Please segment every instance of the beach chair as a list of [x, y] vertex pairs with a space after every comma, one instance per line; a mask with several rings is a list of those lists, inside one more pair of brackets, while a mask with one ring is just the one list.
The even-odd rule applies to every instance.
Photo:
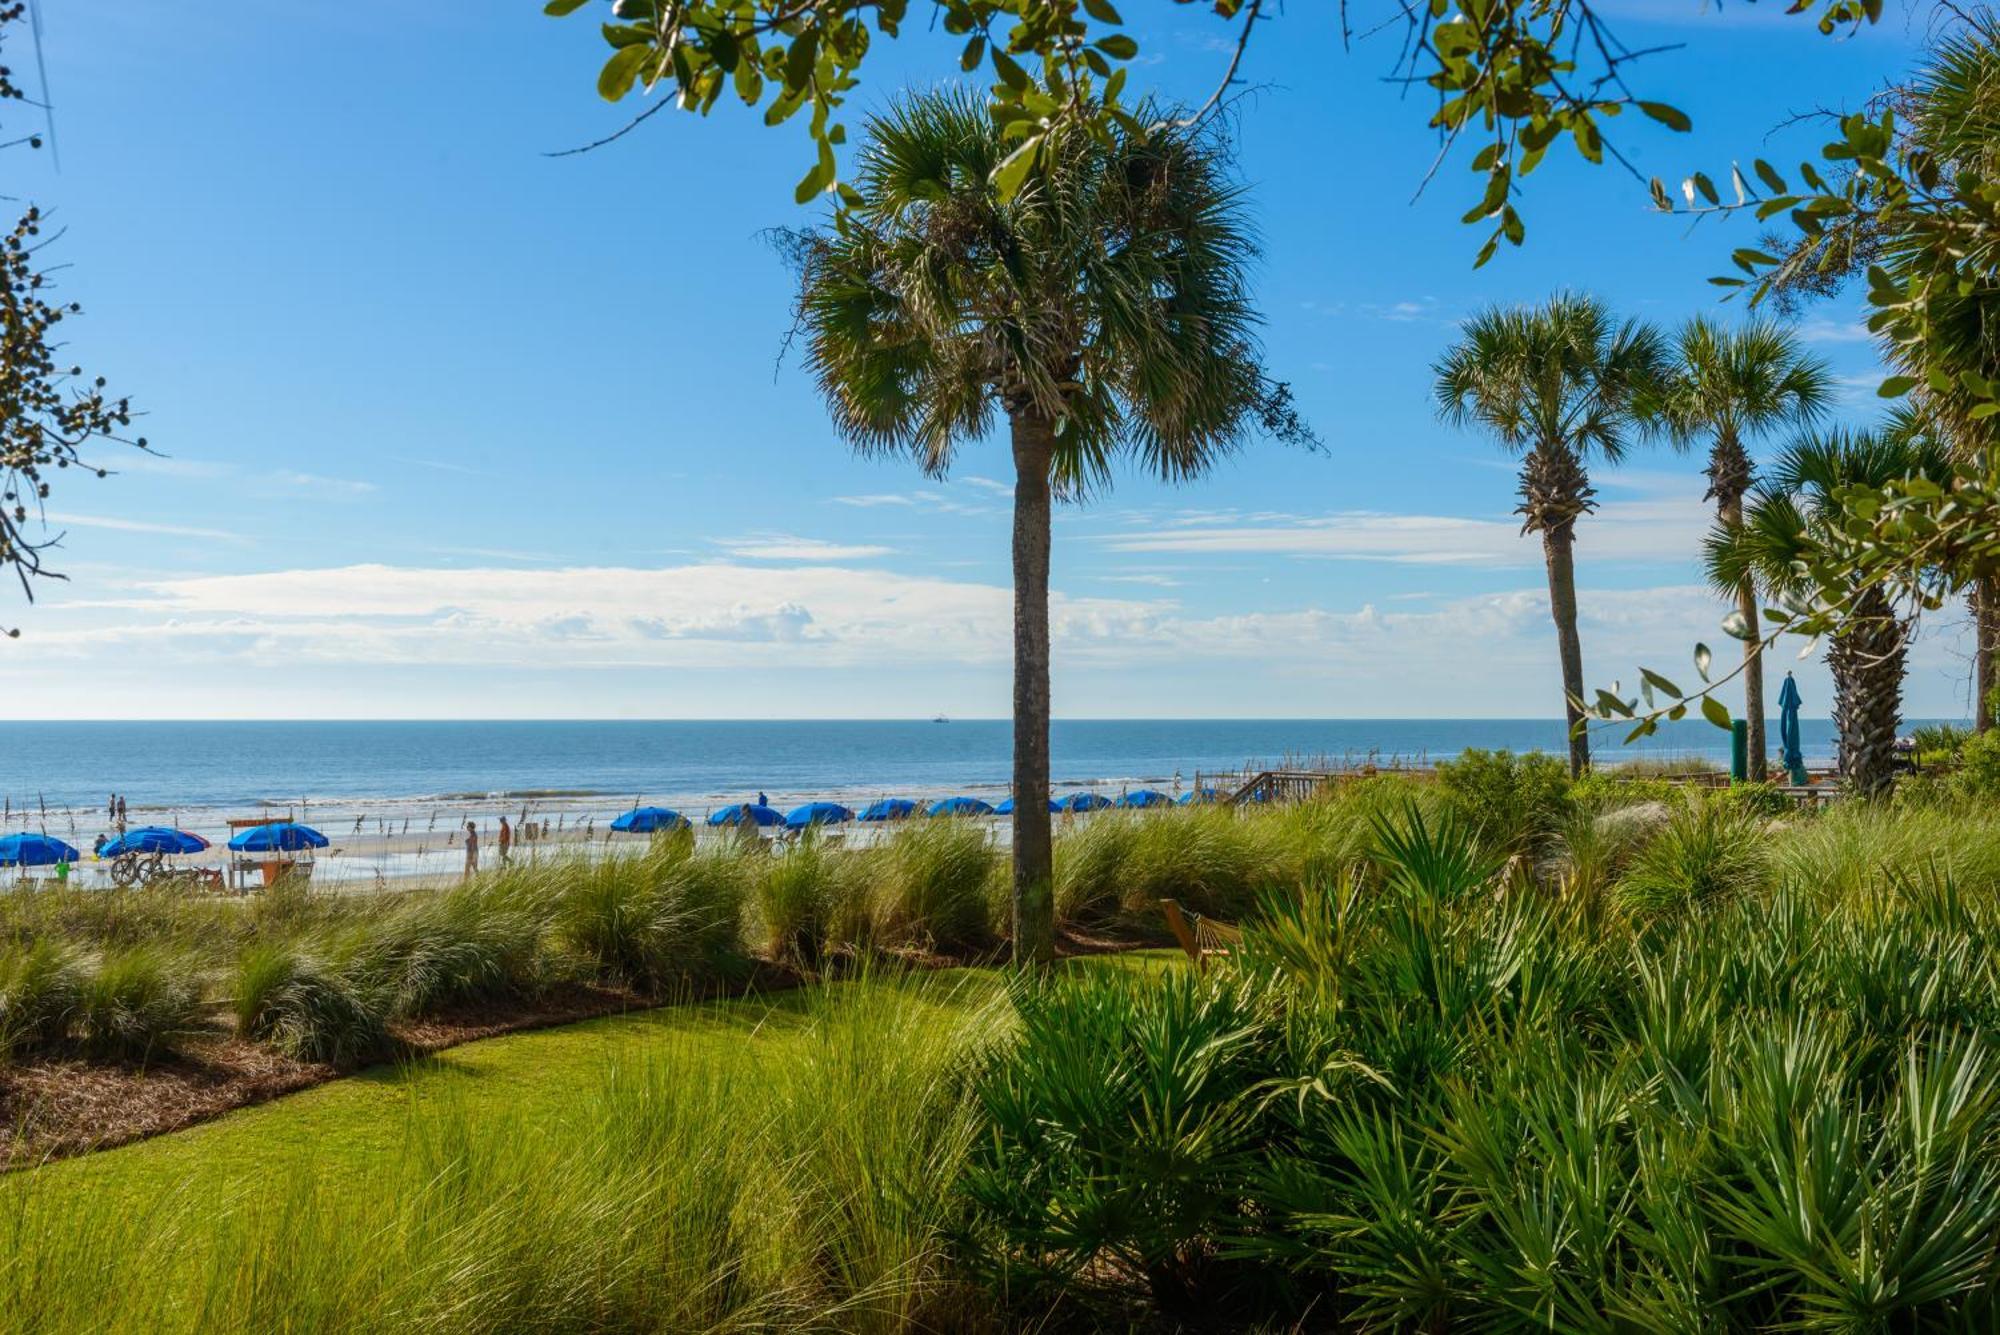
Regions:
[[1242, 939], [1241, 930], [1196, 914], [1187, 914], [1174, 899], [1162, 898], [1159, 902], [1170, 932], [1198, 970], [1204, 969], [1208, 956], [1229, 956]]

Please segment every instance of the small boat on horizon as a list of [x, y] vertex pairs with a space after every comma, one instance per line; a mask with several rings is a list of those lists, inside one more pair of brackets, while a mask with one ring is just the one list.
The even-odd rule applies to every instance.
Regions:
[[934, 717], [931, 721], [936, 724], [944, 724], [950, 721], [946, 716], [940, 715]]

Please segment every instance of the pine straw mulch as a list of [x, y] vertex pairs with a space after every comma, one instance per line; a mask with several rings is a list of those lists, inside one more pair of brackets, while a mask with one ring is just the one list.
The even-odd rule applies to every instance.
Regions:
[[[180, 1046], [180, 1051], [143, 1061], [24, 1055], [0, 1069], [0, 1171], [14, 1170], [185, 1129], [228, 1113], [352, 1074], [357, 1068], [295, 1060], [265, 1045], [238, 1039], [219, 1013]], [[391, 1060], [408, 1060], [477, 1040], [623, 1013], [737, 995], [784, 991], [805, 981], [795, 970], [760, 963], [746, 983], [713, 986], [664, 998], [601, 984], [578, 983], [550, 989], [537, 996], [462, 1005], [391, 1027], [397, 1050]], [[1058, 957], [1112, 953], [1161, 943], [1126, 933], [1065, 931], [1057, 936]], [[906, 968], [937, 969], [1003, 961], [1004, 952], [977, 959], [913, 950], [897, 957]]]

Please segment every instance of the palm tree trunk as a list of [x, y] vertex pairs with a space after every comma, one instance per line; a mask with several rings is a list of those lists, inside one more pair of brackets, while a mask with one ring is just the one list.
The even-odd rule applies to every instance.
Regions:
[[1994, 659], [1996, 644], [2000, 639], [2000, 577], [1985, 574], [1976, 581], [1973, 596], [1975, 635], [1975, 685], [1974, 718], [1976, 731], [1985, 732], [1993, 726], [1995, 708], [1994, 693], [1996, 686]]
[[1565, 522], [1544, 530], [1543, 539], [1549, 584], [1551, 611], [1557, 630], [1565, 700], [1565, 717], [1568, 725], [1570, 767], [1573, 778], [1582, 776], [1590, 767], [1588, 735], [1582, 727], [1583, 669], [1577, 615], [1573, 561], [1574, 525]]
[[1870, 798], [1885, 796], [1893, 789], [1895, 734], [1900, 721], [1900, 694], [1905, 670], [1906, 644], [1902, 627], [1881, 590], [1872, 588], [1862, 595], [1849, 619], [1835, 635], [1827, 653], [1834, 684], [1834, 714], [1843, 777], [1858, 795]]
[[1052, 828], [1048, 807], [1050, 783], [1050, 691], [1049, 574], [1052, 525], [1050, 468], [1055, 440], [1052, 424], [1028, 411], [1018, 411], [1010, 419], [1016, 475], [1012, 553], [1015, 600], [1014, 627], [1012, 913], [1014, 961], [1018, 964], [1046, 965], [1053, 959]]
[[[1748, 778], [1753, 782], [1764, 782], [1768, 777], [1768, 752], [1766, 732], [1764, 677], [1759, 609], [1755, 586], [1747, 581], [1736, 590], [1737, 609], [1745, 623], [1744, 654], [1744, 714], [1748, 735]], [[1724, 529], [1733, 534], [1743, 526], [1741, 493], [1718, 504], [1718, 518]]]

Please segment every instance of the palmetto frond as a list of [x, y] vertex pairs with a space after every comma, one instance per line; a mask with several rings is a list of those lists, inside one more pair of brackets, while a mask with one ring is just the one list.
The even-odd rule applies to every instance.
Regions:
[[1262, 369], [1246, 275], [1258, 249], [1219, 147], [1203, 132], [1170, 130], [1100, 139], [1080, 133], [1054, 137], [1019, 193], [1003, 201], [989, 176], [1009, 150], [979, 100], [958, 91], [909, 98], [868, 124], [854, 179], [860, 199], [799, 246], [803, 275], [800, 315], [809, 360], [843, 435], [860, 450], [912, 455], [932, 473], [949, 469], [955, 448], [992, 428], [995, 410], [1032, 413], [1056, 428], [1053, 480], [1062, 492], [1074, 495], [1105, 479], [1120, 454], [1168, 481], [1190, 478], [1259, 429], [1304, 436]]

